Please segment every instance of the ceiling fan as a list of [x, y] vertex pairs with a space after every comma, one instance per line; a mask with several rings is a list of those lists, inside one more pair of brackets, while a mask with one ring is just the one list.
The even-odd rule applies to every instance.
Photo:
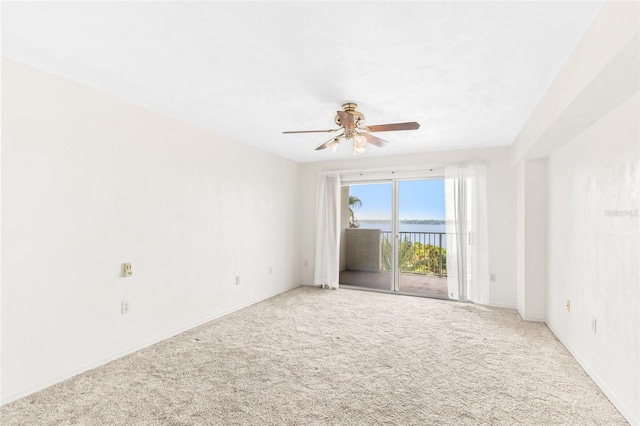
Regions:
[[334, 121], [340, 127], [336, 129], [320, 130], [292, 131], [285, 131], [284, 134], [308, 133], [330, 133], [341, 131], [337, 136], [333, 136], [330, 140], [317, 147], [316, 150], [322, 150], [329, 147], [334, 153], [343, 138], [348, 142], [353, 142], [354, 154], [361, 154], [365, 152], [367, 143], [380, 147], [382, 147], [389, 142], [370, 134], [375, 132], [407, 130], [416, 130], [421, 126], [416, 122], [410, 122], [364, 126], [364, 115], [357, 110], [357, 104], [353, 103], [346, 103], [342, 105], [343, 111], [338, 111]]

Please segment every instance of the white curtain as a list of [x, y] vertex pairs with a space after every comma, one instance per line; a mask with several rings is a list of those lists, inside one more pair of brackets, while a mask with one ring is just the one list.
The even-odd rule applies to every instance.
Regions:
[[318, 174], [316, 188], [316, 238], [315, 271], [314, 283], [334, 289], [338, 289], [339, 275], [339, 249], [340, 231], [339, 227], [340, 215], [340, 175], [323, 172]]
[[450, 298], [482, 304], [490, 303], [488, 238], [487, 220], [486, 167], [481, 163], [469, 163], [445, 167], [445, 213], [446, 217], [448, 293]]

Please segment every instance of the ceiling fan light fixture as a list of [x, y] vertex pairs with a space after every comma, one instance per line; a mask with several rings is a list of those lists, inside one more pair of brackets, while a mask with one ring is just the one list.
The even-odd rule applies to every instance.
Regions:
[[340, 143], [340, 139], [338, 138], [336, 138], [328, 144], [327, 145], [331, 150], [332, 152], [336, 152], [337, 148]]
[[355, 137], [353, 141], [355, 149], [356, 148], [364, 148], [367, 143], [367, 139], [363, 135], [359, 135]]
[[366, 150], [367, 149], [363, 146], [364, 147], [356, 147], [354, 143], [354, 149], [353, 151], [354, 155], [359, 155], [363, 154]]

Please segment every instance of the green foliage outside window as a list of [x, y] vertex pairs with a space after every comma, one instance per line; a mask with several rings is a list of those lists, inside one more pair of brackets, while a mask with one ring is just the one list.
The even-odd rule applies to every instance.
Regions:
[[[430, 275], [447, 275], [446, 266], [446, 249], [429, 244], [424, 244], [420, 242], [412, 242], [409, 238], [399, 241], [399, 267], [401, 273], [412, 273]], [[392, 246], [387, 237], [381, 237], [381, 270], [386, 271], [391, 271], [392, 255]], [[442, 272], [440, 269], [440, 262], [442, 262]]]
[[362, 205], [362, 201], [358, 197], [349, 195], [349, 228], [359, 228], [359, 224], [358, 220], [355, 215], [355, 210], [359, 209]]

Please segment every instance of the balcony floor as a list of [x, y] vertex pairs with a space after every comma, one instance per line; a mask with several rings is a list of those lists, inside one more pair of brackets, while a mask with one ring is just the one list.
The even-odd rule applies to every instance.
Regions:
[[[413, 293], [423, 295], [429, 295], [447, 298], [447, 277], [430, 276], [418, 274], [400, 273], [399, 288], [400, 292]], [[391, 275], [390, 272], [368, 272], [344, 270], [340, 272], [339, 283], [345, 285], [349, 285], [372, 289], [385, 290], [390, 290]]]

